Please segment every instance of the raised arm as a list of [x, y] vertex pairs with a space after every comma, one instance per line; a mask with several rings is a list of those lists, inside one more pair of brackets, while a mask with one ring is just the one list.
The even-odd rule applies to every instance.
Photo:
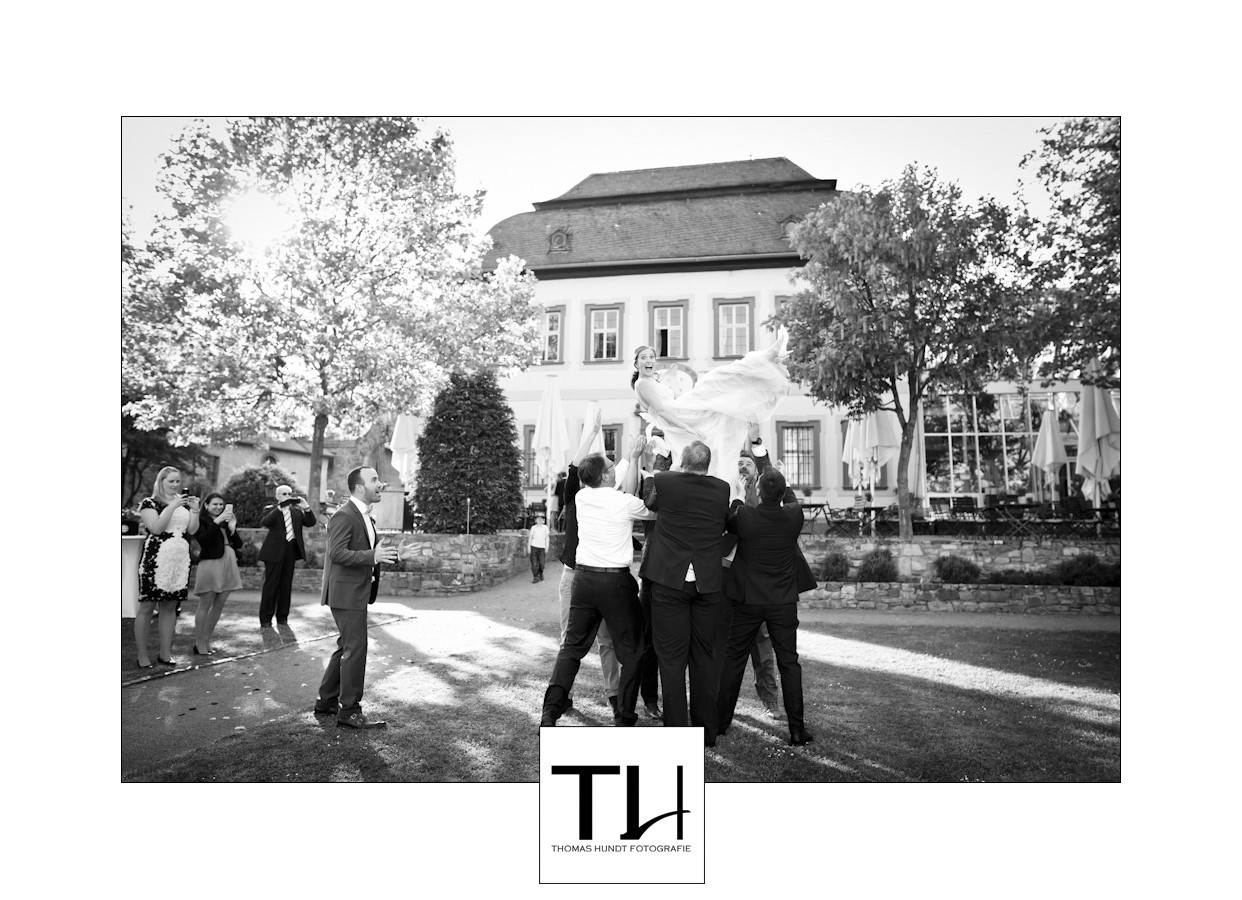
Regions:
[[634, 437], [628, 454], [629, 464], [625, 472], [621, 488], [623, 492], [636, 495], [639, 483], [640, 467], [639, 463], [646, 444], [646, 436], [640, 433]]
[[571, 465], [575, 466], [580, 466], [582, 462], [589, 453], [595, 439], [601, 431], [602, 411], [597, 405], [595, 412], [592, 426], [588, 431], [581, 445], [572, 460]]

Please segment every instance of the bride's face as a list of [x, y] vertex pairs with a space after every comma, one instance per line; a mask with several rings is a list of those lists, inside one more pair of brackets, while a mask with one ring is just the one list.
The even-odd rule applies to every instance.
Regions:
[[638, 355], [636, 359], [636, 366], [640, 377], [648, 377], [653, 375], [655, 370], [656, 356], [652, 349], [647, 348], [642, 350]]

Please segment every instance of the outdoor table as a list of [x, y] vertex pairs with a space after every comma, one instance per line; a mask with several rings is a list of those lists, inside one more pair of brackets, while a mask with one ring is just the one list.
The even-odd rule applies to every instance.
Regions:
[[[813, 533], [815, 522], [822, 519], [827, 520], [826, 503], [816, 503], [805, 501], [800, 504], [802, 508], [804, 517], [803, 533]], [[809, 510], [810, 516], [806, 517]]]
[[990, 532], [998, 536], [1028, 536], [1032, 534], [1030, 521], [1026, 515], [1035, 508], [1028, 504], [999, 503], [992, 506], [986, 507], [982, 511], [988, 524], [985, 527], [985, 533]]
[[136, 616], [139, 591], [139, 568], [145, 535], [122, 535], [121, 584], [122, 618]]

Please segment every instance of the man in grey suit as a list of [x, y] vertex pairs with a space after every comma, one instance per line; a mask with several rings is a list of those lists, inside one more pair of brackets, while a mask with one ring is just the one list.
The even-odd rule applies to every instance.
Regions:
[[319, 688], [314, 714], [337, 716], [337, 726], [363, 729], [386, 727], [386, 722], [367, 718], [361, 711], [367, 652], [367, 608], [377, 597], [381, 563], [392, 563], [401, 558], [404, 550], [387, 546], [377, 538], [374, 522], [369, 513], [371, 504], [380, 501], [383, 485], [374, 467], [354, 468], [348, 475], [347, 483], [351, 496], [328, 521], [321, 603], [330, 607], [340, 634], [337, 647], [328, 664]]

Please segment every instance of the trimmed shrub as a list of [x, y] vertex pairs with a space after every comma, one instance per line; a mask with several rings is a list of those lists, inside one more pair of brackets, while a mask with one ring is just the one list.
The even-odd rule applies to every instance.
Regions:
[[493, 372], [484, 371], [474, 375], [451, 374], [448, 385], [438, 395], [424, 431], [418, 440], [419, 473], [414, 497], [423, 532], [449, 534], [467, 531], [467, 498], [470, 502], [469, 527], [472, 533], [491, 534], [514, 526], [522, 515], [521, 454], [514, 414]]
[[277, 485], [284, 484], [294, 487], [295, 493], [299, 490], [295, 479], [278, 465], [255, 466], [236, 471], [221, 490], [227, 502], [232, 503], [239, 527], [259, 527], [264, 507], [274, 502], [274, 493]]
[[1085, 553], [1063, 561], [1052, 568], [1052, 574], [1059, 584], [1081, 586], [1119, 587], [1121, 582], [1120, 563], [1111, 564], [1102, 562], [1092, 553]]
[[979, 582], [987, 584], [1010, 585], [1050, 585], [1055, 583], [1047, 571], [1042, 569], [1029, 570], [1013, 568], [999, 570], [982, 573]]
[[898, 571], [891, 552], [886, 549], [881, 548], [870, 551], [864, 556], [860, 565], [857, 580], [861, 582], [898, 582]]
[[246, 540], [238, 554], [238, 566], [251, 567], [259, 565], [259, 558], [260, 547]]
[[981, 567], [972, 560], [954, 555], [945, 555], [937, 558], [933, 563], [933, 571], [938, 581], [953, 584], [974, 584], [980, 579]]
[[850, 566], [849, 559], [845, 553], [837, 549], [829, 551], [822, 561], [820, 573], [820, 580], [830, 582], [843, 582], [848, 579]]

